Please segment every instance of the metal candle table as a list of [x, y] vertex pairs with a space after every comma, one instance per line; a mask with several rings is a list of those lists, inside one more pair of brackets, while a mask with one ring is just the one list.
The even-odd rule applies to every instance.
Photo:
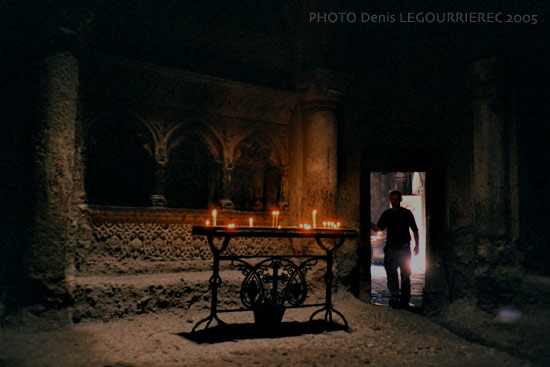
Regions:
[[[253, 311], [256, 323], [271, 326], [280, 322], [286, 308], [310, 307], [322, 307], [310, 315], [310, 321], [319, 313], [324, 312], [324, 322], [333, 322], [333, 312], [342, 319], [347, 330], [348, 324], [343, 314], [332, 307], [333, 252], [344, 244], [345, 239], [357, 238], [357, 231], [353, 229], [313, 229], [258, 227], [229, 228], [218, 226], [193, 226], [192, 235], [205, 236], [213, 255], [213, 272], [210, 278], [211, 302], [210, 315], [194, 325], [192, 333], [203, 323], [208, 328], [214, 319], [219, 325], [226, 324], [217, 316], [218, 312]], [[325, 255], [294, 255], [276, 254], [249, 256], [224, 255], [232, 238], [312, 238], [323, 251]], [[240, 297], [245, 308], [233, 309], [218, 309], [218, 289], [222, 282], [220, 275], [220, 261], [229, 261], [243, 273], [244, 279], [241, 286]], [[304, 304], [308, 290], [305, 275], [319, 260], [326, 260], [326, 271], [324, 277], [326, 290], [324, 303], [312, 304]], [[221, 238], [221, 245], [215, 246], [214, 238]], [[328, 246], [321, 240], [332, 240], [333, 244]], [[250, 259], [261, 259], [256, 263], [251, 263]]]

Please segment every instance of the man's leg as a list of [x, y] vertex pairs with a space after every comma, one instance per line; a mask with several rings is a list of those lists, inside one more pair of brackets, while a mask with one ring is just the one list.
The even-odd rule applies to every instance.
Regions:
[[394, 249], [388, 249], [387, 244], [384, 250], [385, 255], [384, 258], [384, 267], [386, 271], [387, 277], [387, 285], [390, 292], [390, 296], [389, 305], [392, 307], [397, 307], [399, 303], [400, 292], [399, 285], [398, 275], [397, 270], [399, 263], [398, 255]]
[[411, 269], [410, 264], [411, 258], [411, 254], [410, 247], [407, 246], [406, 248], [402, 249], [402, 252], [400, 256], [400, 260], [399, 264], [401, 277], [401, 292], [400, 305], [403, 307], [408, 307], [411, 296], [411, 279], [410, 281]]

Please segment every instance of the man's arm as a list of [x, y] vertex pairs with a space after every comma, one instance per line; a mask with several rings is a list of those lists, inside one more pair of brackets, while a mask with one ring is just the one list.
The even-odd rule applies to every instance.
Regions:
[[413, 248], [414, 255], [418, 255], [419, 253], [419, 235], [418, 231], [413, 231], [413, 235], [415, 243], [414, 250]]
[[414, 242], [415, 240], [415, 246], [413, 250], [414, 254], [414, 255], [418, 255], [419, 251], [419, 239], [418, 228], [415, 221], [414, 216], [410, 210], [408, 210], [409, 216], [409, 226], [413, 232]]
[[371, 221], [371, 230], [375, 232], [383, 232], [387, 226], [386, 222], [385, 213], [384, 211], [380, 217], [377, 224]]

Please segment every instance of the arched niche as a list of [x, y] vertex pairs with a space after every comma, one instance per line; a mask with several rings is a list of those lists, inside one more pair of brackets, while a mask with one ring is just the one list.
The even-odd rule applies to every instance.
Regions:
[[94, 121], [89, 128], [86, 140], [86, 149], [84, 181], [88, 204], [93, 205], [139, 207], [148, 207], [150, 203], [150, 196], [154, 191], [155, 165], [154, 160], [148, 150], [151, 140], [150, 134], [143, 124], [131, 114], [107, 114]]
[[184, 131], [178, 145], [170, 150], [170, 156], [165, 170], [166, 188], [165, 196], [169, 207], [195, 209], [206, 209], [211, 204], [219, 201], [219, 180], [218, 166], [212, 153], [205, 141], [203, 136], [198, 129], [188, 131]]
[[243, 211], [266, 211], [276, 206], [280, 198], [281, 174], [279, 164], [274, 157], [276, 148], [273, 146], [272, 142], [264, 137], [256, 135], [252, 135], [242, 141], [239, 145], [233, 169], [232, 190], [232, 199], [236, 209]]

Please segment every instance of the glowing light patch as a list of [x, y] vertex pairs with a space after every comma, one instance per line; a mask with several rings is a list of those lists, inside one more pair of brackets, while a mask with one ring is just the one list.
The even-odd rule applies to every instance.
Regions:
[[514, 309], [502, 308], [498, 310], [496, 317], [496, 321], [503, 324], [512, 324], [518, 322], [522, 315], [521, 311]]

